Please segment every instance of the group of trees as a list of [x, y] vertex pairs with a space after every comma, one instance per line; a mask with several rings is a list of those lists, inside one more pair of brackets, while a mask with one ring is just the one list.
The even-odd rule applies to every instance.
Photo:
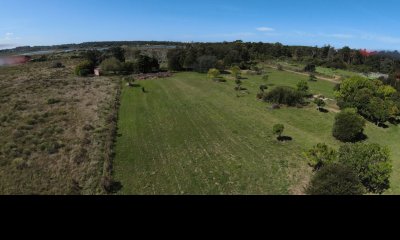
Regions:
[[158, 60], [154, 58], [144, 55], [138, 54], [133, 61], [125, 61], [125, 50], [120, 47], [113, 47], [108, 50], [103, 52], [96, 50], [91, 50], [84, 52], [82, 56], [85, 60], [76, 67], [75, 72], [78, 76], [86, 76], [93, 73], [96, 66], [100, 66], [101, 70], [106, 73], [121, 74], [144, 73], [148, 73], [155, 72], [159, 71], [160, 67]]
[[393, 87], [386, 85], [380, 80], [371, 80], [366, 78], [355, 76], [345, 80], [340, 84], [339, 89], [335, 92], [339, 107], [342, 109], [349, 108], [353, 108], [357, 109], [357, 112], [365, 118], [378, 124], [384, 123], [392, 118], [397, 118], [400, 114], [400, 94]]
[[257, 61], [274, 60], [278, 59], [283, 60], [291, 60], [306, 64], [304, 71], [314, 73], [316, 66], [321, 66], [338, 69], [349, 69], [362, 72], [379, 72], [387, 74], [392, 74], [400, 69], [400, 54], [396, 53], [390, 54], [386, 52], [376, 52], [372, 53], [362, 50], [345, 47], [341, 49], [336, 49], [330, 46], [318, 47], [294, 46], [286, 46], [279, 43], [263, 43], [243, 42], [239, 40], [234, 42], [212, 43], [192, 43], [183, 45], [176, 49], [171, 50], [168, 54], [169, 69], [174, 71], [191, 70], [203, 72], [208, 71], [201, 68], [204, 61], [209, 65], [222, 71], [226, 67], [230, 67], [236, 65], [243, 69], [249, 68], [252, 62]]
[[306, 190], [307, 194], [316, 195], [360, 195], [366, 193], [370, 193], [381, 194], [390, 187], [389, 179], [392, 171], [392, 167], [390, 157], [389, 150], [377, 144], [354, 143], [348, 143], [341, 146], [338, 151], [331, 148], [325, 144], [318, 144], [305, 153], [309, 161], [309, 165], [313, 168], [316, 173], [313, 177], [309, 185]]

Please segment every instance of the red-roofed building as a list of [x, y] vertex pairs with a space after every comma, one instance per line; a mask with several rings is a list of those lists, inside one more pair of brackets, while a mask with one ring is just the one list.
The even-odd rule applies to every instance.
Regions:
[[364, 57], [368, 57], [376, 54], [378, 52], [374, 51], [370, 51], [365, 49], [361, 50], [360, 51], [361, 55]]

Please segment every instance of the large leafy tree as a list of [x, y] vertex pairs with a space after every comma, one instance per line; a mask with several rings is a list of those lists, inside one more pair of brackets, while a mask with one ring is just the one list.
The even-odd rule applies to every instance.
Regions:
[[363, 133], [366, 122], [354, 109], [346, 109], [341, 112], [337, 114], [335, 118], [335, 122], [333, 128], [333, 136], [339, 140], [345, 142], [354, 142], [359, 140]]
[[367, 144], [357, 143], [355, 144], [346, 144], [340, 147], [338, 156], [339, 162], [348, 166], [355, 170], [360, 180], [369, 192], [381, 194], [390, 187], [389, 179], [392, 172], [392, 166], [388, 149], [377, 144]]
[[356, 172], [352, 168], [348, 166], [343, 164], [338, 164], [336, 163], [327, 165], [314, 175], [309, 185], [306, 190], [306, 193], [310, 195], [360, 195], [364, 194], [365, 190], [358, 177]]

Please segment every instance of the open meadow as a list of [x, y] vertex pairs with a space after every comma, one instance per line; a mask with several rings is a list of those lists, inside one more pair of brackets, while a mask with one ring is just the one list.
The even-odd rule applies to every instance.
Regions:
[[[324, 113], [317, 111], [315, 105], [311, 104], [303, 108], [283, 108], [279, 110], [272, 110], [271, 105], [256, 99], [260, 84], [264, 83], [260, 76], [244, 75], [243, 86], [248, 89], [236, 97], [234, 80], [229, 80], [225, 83], [212, 82], [205, 74], [187, 73], [176, 73], [172, 78], [139, 81], [140, 86], [146, 89], [148, 93], [143, 93], [140, 88], [130, 88], [123, 85], [118, 127], [119, 129], [114, 166], [114, 178], [122, 184], [121, 194], [302, 194], [311, 176], [311, 172], [303, 153], [317, 143], [325, 143], [336, 148], [340, 147], [340, 143], [331, 136], [335, 112]], [[394, 165], [391, 188], [387, 194], [400, 194], [400, 151], [397, 144], [400, 140], [399, 127], [391, 125], [388, 129], [379, 128], [369, 122], [366, 129], [367, 142], [377, 142], [390, 148]], [[294, 86], [302, 79], [308, 80], [307, 77], [268, 68], [269, 76], [268, 84], [270, 88], [277, 86]], [[320, 80], [316, 82], [309, 82], [311, 93], [333, 98], [334, 83]], [[279, 123], [286, 125], [284, 135], [291, 138], [291, 141], [279, 142], [272, 132], [272, 125]]]

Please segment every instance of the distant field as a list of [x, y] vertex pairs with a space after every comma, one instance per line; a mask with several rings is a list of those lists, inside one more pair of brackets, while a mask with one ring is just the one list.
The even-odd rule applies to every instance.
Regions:
[[[234, 84], [231, 80], [226, 83], [215, 83], [207, 79], [204, 74], [190, 73], [180, 73], [169, 79], [148, 80], [139, 83], [150, 92], [143, 94], [139, 88], [123, 88], [119, 125], [119, 136], [117, 144], [115, 164], [115, 178], [122, 183], [121, 194], [301, 194], [310, 176], [310, 171], [303, 156], [303, 151], [318, 143], [324, 142], [337, 148], [341, 144], [330, 135], [335, 113], [318, 113], [313, 106], [301, 109], [289, 108], [273, 111], [268, 109], [269, 105], [254, 99], [262, 79], [258, 76], [249, 76], [244, 82], [244, 87], [248, 88], [250, 94], [237, 98], [233, 90]], [[390, 147], [394, 161], [395, 172], [392, 178], [392, 188], [388, 193], [400, 193], [399, 185], [400, 181], [400, 151], [397, 146], [400, 139], [399, 128], [392, 126], [388, 129], [382, 129], [369, 124], [366, 131], [370, 142], [377, 142]], [[302, 77], [297, 75], [273, 70], [269, 70], [270, 74], [269, 84], [294, 86]], [[292, 137], [292, 142], [279, 143], [271, 133], [271, 127], [277, 123], [282, 123], [286, 126], [285, 135]], [[313, 93], [319, 93], [332, 97], [333, 83], [320, 81], [310, 84]]]
[[316, 72], [325, 76], [331, 77], [333, 78], [338, 77], [342, 78], [346, 78], [354, 76], [360, 76], [360, 74], [356, 72], [349, 71], [340, 69], [335, 69], [323, 67], [317, 67]]

